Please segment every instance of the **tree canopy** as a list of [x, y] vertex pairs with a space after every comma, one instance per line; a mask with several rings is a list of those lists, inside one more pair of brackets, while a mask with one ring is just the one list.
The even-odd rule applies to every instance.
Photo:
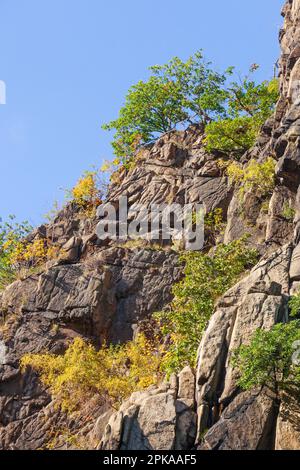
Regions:
[[278, 89], [277, 80], [257, 84], [251, 75], [259, 68], [256, 64], [252, 66], [248, 76], [238, 81], [231, 81], [235, 70], [232, 66], [222, 72], [214, 70], [211, 63], [205, 60], [202, 51], [198, 51], [185, 62], [176, 56], [165, 65], [157, 65], [150, 67], [150, 78], [145, 81], [140, 81], [129, 89], [125, 99], [125, 104], [121, 107], [118, 118], [104, 125], [103, 129], [115, 131], [112, 145], [116, 156], [125, 162], [141, 146], [152, 142], [162, 134], [192, 123], [201, 123], [206, 130], [206, 143], [208, 151], [219, 151], [225, 153], [231, 153], [237, 156], [246, 151], [253, 144], [260, 127], [272, 112], [278, 97]]

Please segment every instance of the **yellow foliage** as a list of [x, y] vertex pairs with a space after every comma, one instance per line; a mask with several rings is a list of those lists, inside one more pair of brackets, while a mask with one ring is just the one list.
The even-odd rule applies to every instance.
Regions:
[[76, 185], [71, 191], [73, 199], [80, 207], [85, 208], [98, 206], [101, 202], [100, 196], [100, 192], [97, 183], [97, 172], [86, 172], [84, 176], [80, 178]]
[[109, 399], [113, 405], [118, 406], [124, 398], [128, 397], [132, 392], [144, 389], [155, 383], [159, 380], [159, 372], [161, 351], [150, 342], [143, 334], [139, 334], [134, 340], [119, 346], [104, 346], [98, 351], [90, 344], [80, 338], [76, 338], [66, 351], [64, 355], [58, 356], [49, 353], [43, 354], [26, 354], [21, 360], [21, 365], [23, 372], [26, 367], [30, 366], [39, 373], [42, 383], [49, 388], [51, 393], [61, 406], [64, 411], [71, 412], [81, 407], [93, 395], [98, 394], [104, 399]]
[[[56, 428], [51, 428], [51, 431], [49, 433], [49, 440], [45, 447], [38, 450], [67, 450], [71, 449], [82, 450], [90, 450], [89, 441], [84, 435], [76, 434], [76, 432], [72, 431], [65, 426], [65, 427], [54, 429]], [[95, 449], [98, 443], [98, 442], [94, 445]]]
[[264, 197], [271, 193], [275, 185], [275, 161], [270, 156], [264, 163], [260, 163], [252, 159], [244, 169], [239, 163], [233, 162], [228, 165], [227, 170], [227, 175], [229, 176], [230, 182], [235, 184], [240, 187], [240, 193], [242, 197], [246, 191], [254, 192], [259, 196]]

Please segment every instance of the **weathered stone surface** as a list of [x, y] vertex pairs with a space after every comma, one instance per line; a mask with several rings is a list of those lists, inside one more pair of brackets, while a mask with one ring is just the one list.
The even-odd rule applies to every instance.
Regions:
[[122, 174], [120, 178], [120, 185], [112, 187], [109, 193], [109, 200], [117, 205], [119, 195], [127, 195], [129, 203], [132, 204], [137, 201], [147, 207], [155, 203], [177, 203], [182, 204], [203, 202], [208, 212], [220, 206], [226, 212], [233, 192], [227, 184], [227, 178], [222, 175], [215, 158], [207, 154], [203, 148], [203, 132], [199, 126], [191, 126], [186, 132], [171, 132], [165, 135], [152, 146], [141, 151], [136, 167], [131, 172]]
[[[40, 429], [39, 421], [42, 417], [42, 410], [49, 402], [49, 396], [39, 386], [35, 377], [31, 374], [21, 377], [19, 370], [19, 359], [21, 355], [33, 352], [37, 353], [47, 350], [58, 354], [63, 352], [70, 341], [78, 335], [93, 339], [98, 343], [105, 339], [115, 341], [126, 341], [132, 337], [135, 325], [169, 301], [171, 286], [180, 275], [177, 255], [171, 252], [138, 249], [132, 250], [116, 247], [107, 249], [98, 248], [99, 253], [75, 264], [50, 265], [46, 271], [15, 283], [2, 293], [0, 310], [5, 322], [5, 328], [0, 331], [1, 358], [0, 365], [0, 448], [41, 448], [43, 437], [45, 445], [50, 436]], [[31, 429], [30, 443], [25, 444], [26, 429]], [[59, 417], [53, 417], [53, 423], [59, 422]]]
[[[144, 392], [135, 392], [121, 407], [119, 411], [112, 415], [109, 421], [99, 448], [103, 449], [136, 450], [182, 450], [191, 448], [195, 442], [196, 434], [196, 416], [194, 404], [194, 373], [189, 367], [181, 372], [178, 379], [174, 376], [172, 381], [157, 388], [153, 387]], [[179, 391], [177, 383], [179, 381]]]
[[80, 248], [82, 241], [83, 240], [79, 237], [73, 236], [63, 245], [62, 244], [63, 255], [63, 259], [67, 262], [74, 263], [78, 261], [80, 254]]
[[288, 218], [284, 216], [286, 210], [294, 210], [295, 206], [295, 193], [285, 186], [276, 187], [270, 200], [266, 231], [266, 242], [279, 245], [285, 244], [287, 240], [292, 240], [294, 228], [293, 225], [293, 215]]

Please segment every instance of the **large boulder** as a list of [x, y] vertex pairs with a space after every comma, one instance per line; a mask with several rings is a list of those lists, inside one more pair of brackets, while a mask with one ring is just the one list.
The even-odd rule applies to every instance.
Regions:
[[193, 446], [196, 436], [196, 419], [194, 393], [195, 385], [195, 379], [193, 371], [187, 366], [177, 377], [173, 376], [171, 381], [158, 387], [152, 387], [147, 391], [134, 393], [109, 420], [102, 440], [98, 449], [107, 450], [184, 450], [189, 449]]

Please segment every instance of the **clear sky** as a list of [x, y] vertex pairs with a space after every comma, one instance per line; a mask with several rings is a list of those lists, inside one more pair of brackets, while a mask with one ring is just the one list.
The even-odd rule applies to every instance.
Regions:
[[243, 74], [253, 62], [261, 64], [260, 78], [271, 78], [278, 53], [278, 31], [283, 22], [280, 13], [283, 0], [103, 0], [0, 0], [0, 80], [5, 81], [7, 89], [7, 105], [0, 105], [0, 217], [16, 214], [19, 219], [27, 219], [34, 225], [41, 222], [45, 213], [50, 209], [54, 200], [63, 200], [63, 189], [72, 187], [82, 172], [112, 157], [109, 143], [111, 136], [101, 129], [101, 124], [115, 118], [129, 85], [146, 77], [148, 66], [165, 62], [175, 55], [186, 58], [202, 47], [206, 56], [220, 69], [234, 64]]

